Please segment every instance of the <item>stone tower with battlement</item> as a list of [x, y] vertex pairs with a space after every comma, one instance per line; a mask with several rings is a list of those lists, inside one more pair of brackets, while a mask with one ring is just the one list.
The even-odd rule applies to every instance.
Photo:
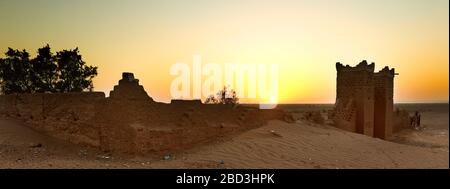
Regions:
[[375, 63], [368, 64], [365, 60], [354, 67], [347, 65], [345, 66], [340, 63], [336, 63], [337, 76], [336, 99], [335, 105], [332, 117], [336, 127], [350, 131], [370, 136], [386, 139], [391, 135], [392, 131], [393, 97], [393, 78], [395, 74], [394, 68], [390, 70], [387, 66], [379, 72], [374, 73]]

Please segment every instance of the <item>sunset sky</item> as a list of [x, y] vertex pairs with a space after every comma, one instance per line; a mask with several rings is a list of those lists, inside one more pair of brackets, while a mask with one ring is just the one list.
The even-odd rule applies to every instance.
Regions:
[[107, 95], [121, 77], [121, 73], [126, 71], [134, 73], [149, 94], [157, 101], [169, 101], [171, 97], [169, 91], [171, 83], [175, 77], [169, 74], [170, 66], [178, 62], [192, 63], [192, 55], [197, 54], [202, 56], [203, 63], [247, 63], [264, 64], [275, 63], [279, 65], [279, 93], [278, 102], [283, 103], [334, 103], [335, 98], [336, 62], [354, 65], [365, 59], [369, 62], [375, 62], [377, 71], [385, 66], [394, 67], [399, 74], [395, 79], [394, 102], [448, 102], [449, 96], [449, 0], [242, 0], [83, 0], [0, 0], [0, 57], [4, 57], [7, 48], [26, 49], [34, 56], [38, 48], [50, 43], [54, 51], [78, 47], [86, 63], [99, 66], [99, 74], [94, 81], [95, 90], [104, 91]]

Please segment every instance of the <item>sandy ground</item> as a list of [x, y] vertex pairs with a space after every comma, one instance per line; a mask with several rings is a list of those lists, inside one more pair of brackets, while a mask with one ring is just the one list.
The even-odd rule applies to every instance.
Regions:
[[403, 131], [397, 135], [394, 141], [386, 141], [344, 131], [325, 125], [320, 125], [304, 121], [289, 124], [281, 121], [270, 121], [268, 125], [255, 129], [206, 145], [183, 151], [173, 152], [168, 160], [163, 160], [163, 157], [142, 157], [128, 158], [112, 157], [93, 149], [89, 149], [77, 146], [43, 135], [32, 130], [20, 123], [12, 120], [0, 120], [0, 168], [329, 168], [333, 169], [354, 168], [449, 168], [448, 135], [448, 104], [447, 109], [437, 111], [431, 110], [423, 113], [424, 123], [429, 126], [424, 131], [408, 130]]
[[330, 127], [305, 123], [289, 124], [279, 121], [272, 121], [269, 125], [247, 132], [224, 143], [205, 147], [198, 149], [194, 152], [186, 155], [186, 159], [191, 160], [208, 162], [224, 162], [224, 167], [231, 168], [344, 168], [448, 168], [448, 151], [440, 149], [432, 149], [399, 144], [372, 138], [357, 134], [347, 132]]

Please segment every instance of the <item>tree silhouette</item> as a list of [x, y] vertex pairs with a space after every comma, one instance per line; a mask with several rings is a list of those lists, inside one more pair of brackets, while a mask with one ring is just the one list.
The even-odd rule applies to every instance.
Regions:
[[6, 94], [17, 93], [27, 93], [32, 92], [32, 84], [30, 74], [32, 68], [30, 62], [29, 57], [29, 53], [24, 50], [21, 51], [8, 48], [8, 51], [5, 53], [6, 57], [5, 59], [1, 59], [0, 63], [0, 67], [1, 71], [0, 70], [1, 91]]
[[57, 65], [55, 62], [55, 58], [51, 52], [49, 45], [47, 45], [39, 49], [38, 50], [38, 56], [31, 61], [33, 67], [32, 80], [34, 82], [35, 92], [43, 93], [44, 92], [56, 92], [55, 88], [55, 84], [58, 78]]
[[7, 94], [18, 93], [73, 92], [80, 92], [87, 89], [92, 91], [93, 87], [92, 79], [97, 75], [97, 67], [89, 66], [83, 61], [78, 49], [70, 50], [65, 50], [58, 52], [54, 56], [49, 45], [47, 45], [39, 49], [36, 57], [30, 60], [30, 54], [24, 50], [20, 51], [9, 48], [4, 59], [0, 58], [0, 93]]
[[80, 92], [86, 89], [93, 90], [93, 85], [92, 80], [97, 74], [97, 67], [89, 66], [82, 60], [82, 56], [79, 53], [78, 47], [77, 49], [71, 50], [65, 50], [58, 52], [56, 56], [57, 68], [59, 74], [59, 79], [56, 83], [56, 91], [61, 92]]

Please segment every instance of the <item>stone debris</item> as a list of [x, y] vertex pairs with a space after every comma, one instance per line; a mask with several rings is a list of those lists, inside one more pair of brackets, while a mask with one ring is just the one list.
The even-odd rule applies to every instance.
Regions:
[[163, 160], [171, 160], [172, 158], [170, 154], [166, 155], [163, 157]]
[[31, 148], [39, 148], [43, 146], [41, 143], [30, 143], [29, 146]]
[[112, 159], [112, 157], [103, 155], [97, 155], [96, 158], [99, 159], [104, 160], [108, 160]]
[[281, 135], [275, 131], [274, 130], [270, 130], [270, 133], [275, 136], [280, 137], [282, 137], [282, 135]]

